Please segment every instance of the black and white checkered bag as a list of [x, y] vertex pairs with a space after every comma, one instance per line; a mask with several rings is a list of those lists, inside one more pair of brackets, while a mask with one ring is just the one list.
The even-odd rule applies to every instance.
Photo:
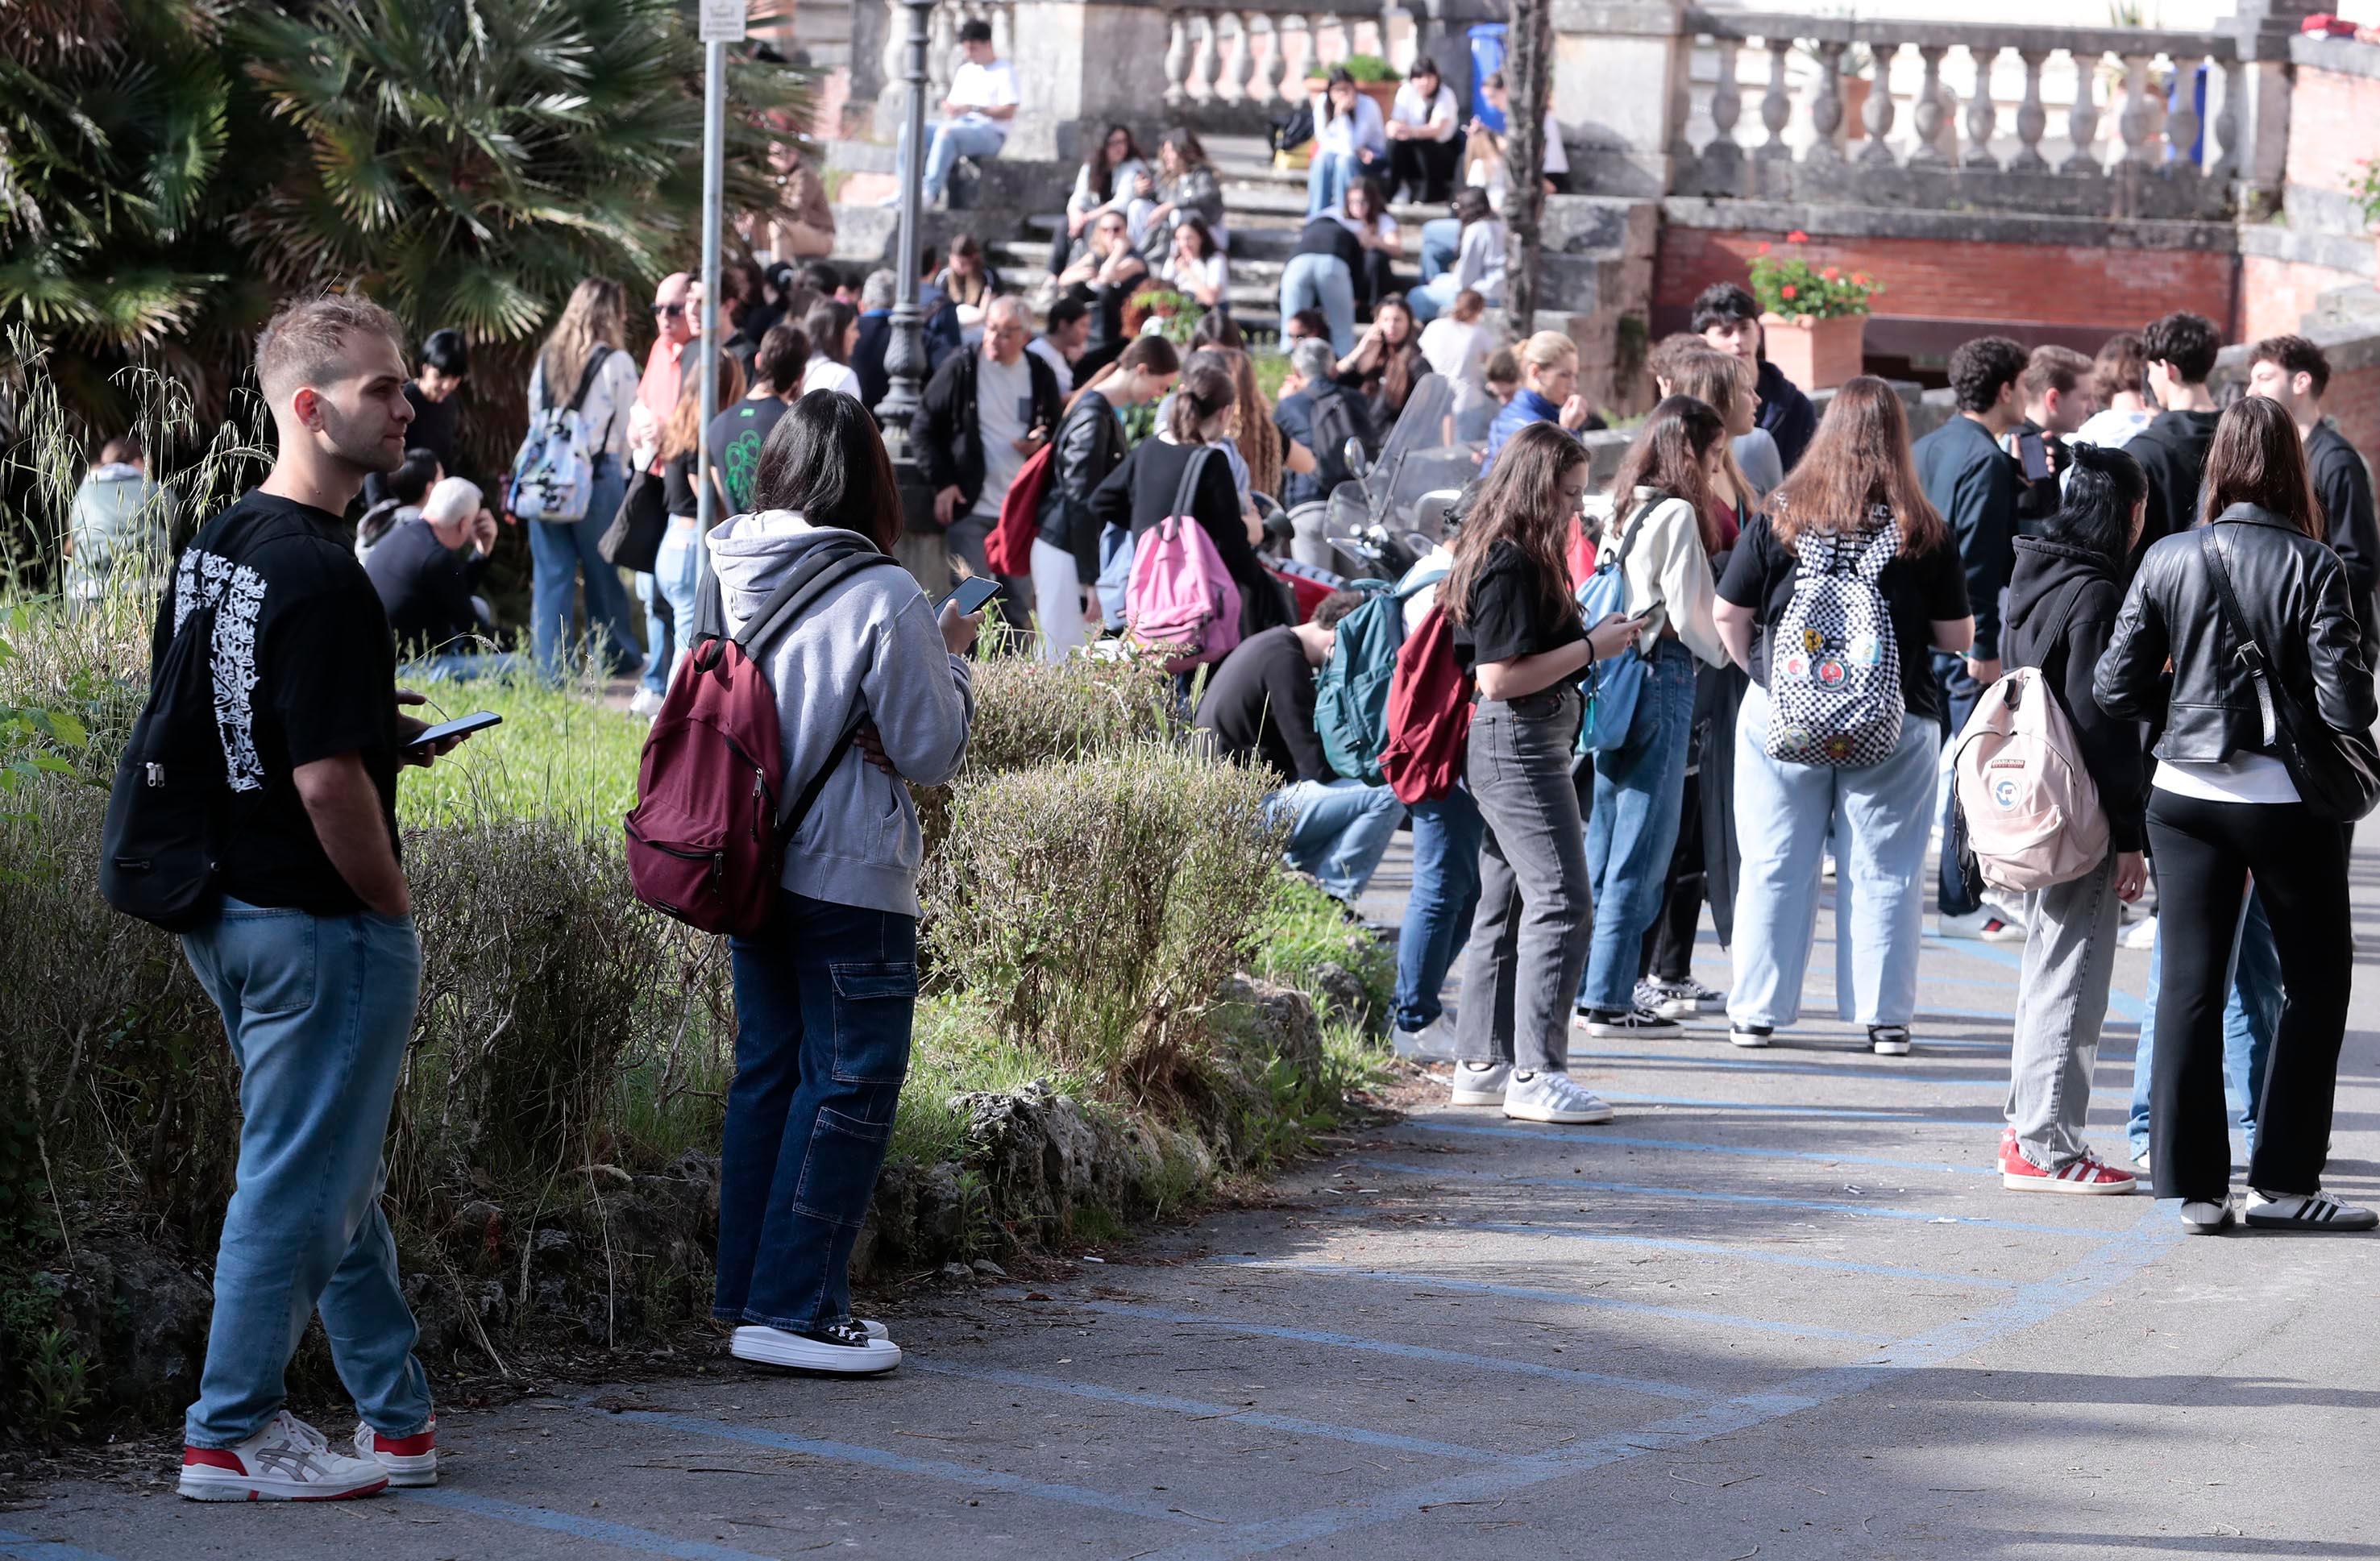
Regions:
[[1770, 703], [1766, 748], [1779, 761], [1837, 768], [1860, 768], [1882, 762], [1898, 747], [1905, 711], [1898, 647], [1889, 611], [1877, 586], [1882, 572], [1899, 552], [1900, 535], [1888, 512], [1875, 511], [1868, 527], [1847, 533], [1805, 531], [1796, 539], [1797, 576], [1788, 606], [1773, 631], [1767, 690]]

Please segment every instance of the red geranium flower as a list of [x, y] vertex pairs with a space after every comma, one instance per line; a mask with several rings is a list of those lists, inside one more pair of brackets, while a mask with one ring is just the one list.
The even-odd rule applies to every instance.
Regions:
[[1797, 296], [1798, 289], [1793, 284], [1785, 284], [1780, 289], [1780, 297], [1789, 300], [1794, 299]]
[[1809, 236], [1805, 231], [1796, 229], [1787, 235], [1787, 242], [1794, 244], [1802, 244], [1809, 242]]
[[1830, 266], [1823, 269], [1821, 274], [1824, 279], [1829, 282], [1833, 282], [1840, 279], [1841, 273], [1839, 268]]
[[1854, 284], [1863, 287], [1867, 287], [1871, 285], [1871, 280], [1865, 272], [1853, 272], [1852, 278]]
[[1757, 246], [1756, 253], [1763, 255], [1768, 254], [1772, 248], [1771, 244], [1764, 241]]

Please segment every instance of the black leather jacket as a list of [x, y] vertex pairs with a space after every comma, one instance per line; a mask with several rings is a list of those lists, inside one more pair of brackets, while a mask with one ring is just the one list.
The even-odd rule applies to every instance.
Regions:
[[[2154, 754], [2160, 759], [2220, 763], [2240, 750], [2268, 751], [2259, 701], [2203, 553], [2199, 528], [2158, 539], [2144, 554], [2093, 681], [2094, 697], [2110, 716], [2164, 722]], [[2339, 732], [2364, 732], [2378, 719], [2373, 672], [2363, 662], [2346, 575], [2334, 551], [2266, 510], [2235, 503], [2212, 523], [2241, 609], [2276, 679]]]
[[1089, 513], [1089, 495], [1124, 459], [1127, 452], [1124, 430], [1111, 403], [1099, 391], [1086, 391], [1067, 414], [1057, 438], [1052, 466], [1038, 517], [1039, 539], [1074, 553], [1080, 584], [1095, 584], [1099, 574], [1100, 525]]

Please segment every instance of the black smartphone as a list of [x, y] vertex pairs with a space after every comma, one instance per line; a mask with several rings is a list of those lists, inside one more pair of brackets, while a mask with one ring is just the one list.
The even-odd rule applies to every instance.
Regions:
[[1002, 582], [995, 577], [975, 576], [961, 583], [945, 599], [945, 604], [955, 603], [960, 616], [971, 616], [986, 605], [1001, 589]]
[[2018, 456], [2024, 478], [2029, 482], [2038, 482], [2052, 476], [2051, 465], [2045, 440], [2039, 432], [2026, 430], [2018, 434]]
[[415, 736], [405, 745], [407, 750], [425, 748], [447, 740], [500, 724], [504, 719], [496, 713], [483, 710], [464, 716], [449, 721], [429, 727]]

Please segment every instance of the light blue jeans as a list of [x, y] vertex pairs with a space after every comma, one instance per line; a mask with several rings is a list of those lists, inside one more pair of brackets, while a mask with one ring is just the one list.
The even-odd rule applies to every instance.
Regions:
[[1905, 719], [1898, 749], [1881, 763], [1857, 769], [1774, 761], [1765, 751], [1769, 699], [1756, 683], [1745, 694], [1737, 729], [1735, 816], [1742, 857], [1729, 1013], [1735, 1024], [1790, 1026], [1800, 1017], [1802, 985], [1813, 946], [1819, 905], [1821, 863], [1831, 829], [1839, 864], [1836, 985], [1840, 1017], [1865, 1025], [1906, 1024], [1914, 1012], [1924, 902], [1924, 861], [1929, 837], [1939, 727], [1923, 718]]
[[[1309, 165], [1307, 218], [1340, 208], [1349, 185], [1365, 172], [1365, 166], [1353, 154], [1318, 151], [1312, 158]], [[1385, 160], [1378, 166], [1385, 167]]]
[[1460, 291], [1453, 272], [1442, 272], [1407, 293], [1408, 306], [1417, 322], [1426, 323], [1438, 318], [1451, 308]]
[[1268, 803], [1269, 817], [1294, 818], [1282, 857], [1293, 868], [1313, 874], [1331, 897], [1350, 902], [1362, 893], [1388, 849], [1405, 809], [1390, 788], [1342, 779], [1329, 781], [1299, 781], [1273, 793]]
[[[980, 163], [998, 155], [1004, 146], [1006, 132], [994, 127], [977, 123], [936, 122], [928, 125], [929, 149], [923, 177], [923, 198], [929, 202], [941, 198], [955, 163], [964, 156]], [[905, 160], [907, 152], [905, 127], [901, 139], [901, 156]]]
[[1284, 324], [1293, 315], [1310, 308], [1320, 308], [1329, 322], [1334, 350], [1342, 358], [1353, 352], [1355, 308], [1353, 275], [1344, 261], [1331, 255], [1293, 255], [1284, 265], [1280, 294], [1280, 315]]
[[1437, 1021], [1445, 1011], [1440, 994], [1448, 971], [1467, 941], [1480, 894], [1480, 852], [1486, 827], [1475, 800], [1459, 784], [1443, 798], [1411, 804], [1413, 864], [1411, 891], [1400, 931], [1394, 1004], [1395, 1023], [1399, 1029], [1419, 1032]]
[[366, 914], [319, 917], [297, 909], [264, 909], [227, 898], [214, 919], [181, 939], [188, 961], [221, 1012], [239, 1075], [242, 1116], [237, 1177], [216, 1253], [213, 1313], [198, 1400], [186, 1416], [186, 1442], [195, 1447], [227, 1448], [256, 1434], [284, 1405], [285, 1366], [318, 1305], [336, 1369], [365, 1422], [382, 1437], [412, 1436], [428, 1425], [432, 1410], [425, 1372], [412, 1353], [418, 1331], [398, 1283], [395, 1246], [379, 1202], [384, 1177], [382, 1149], [418, 997], [422, 954], [413, 923]]
[[1460, 218], [1445, 217], [1428, 220], [1421, 226], [1419, 265], [1422, 277], [1426, 284], [1451, 271], [1459, 253], [1462, 226]]
[[[2232, 982], [2223, 1014], [2224, 1070], [2227, 1102], [2252, 1154], [2255, 1143], [2256, 1113], [2283, 1002], [2279, 956], [2269, 922], [2252, 891], [2246, 899], [2234, 945]], [[2162, 940], [2153, 943], [2147, 988], [2133, 1061], [2134, 1080], [2128, 1129], [2131, 1156], [2135, 1159], [2149, 1151], [2150, 1095], [2155, 1032], [2162, 971]]]
[[1581, 1010], [1624, 1010], [1632, 1007], [1633, 987], [1643, 961], [1643, 936], [1659, 912], [1678, 831], [1695, 697], [1694, 657], [1681, 641], [1657, 640], [1626, 737], [1618, 748], [1596, 755], [1593, 803], [1586, 825], [1586, 857], [1595, 911], [1589, 961], [1579, 986], [1576, 1003]]
[[445, 682], [461, 683], [514, 676], [528, 665], [523, 657], [515, 652], [478, 651], [443, 651], [400, 668], [400, 687], [417, 684]]
[[576, 589], [582, 571], [586, 579], [588, 636], [591, 648], [600, 639], [610, 642], [595, 651], [603, 665], [621, 671], [637, 666], [637, 643], [631, 625], [628, 599], [616, 568], [602, 559], [598, 547], [625, 495], [626, 478], [616, 459], [605, 454], [595, 459], [588, 514], [577, 522], [528, 521], [532, 559], [532, 645], [540, 669], [551, 676], [557, 672], [572, 641]]
[[[706, 553], [697, 521], [674, 517], [656, 556], [652, 577], [657, 593], [666, 600], [675, 625], [664, 649], [657, 649], [652, 664], [662, 668], [657, 693], [665, 694], [675, 671], [692, 648], [691, 636], [698, 608], [698, 589]], [[654, 687], [652, 665], [649, 665], [645, 685]]]
[[655, 574], [639, 572], [633, 575], [636, 597], [644, 609], [646, 653], [639, 680], [642, 687], [658, 697], [665, 694], [676, 647], [674, 622]]

